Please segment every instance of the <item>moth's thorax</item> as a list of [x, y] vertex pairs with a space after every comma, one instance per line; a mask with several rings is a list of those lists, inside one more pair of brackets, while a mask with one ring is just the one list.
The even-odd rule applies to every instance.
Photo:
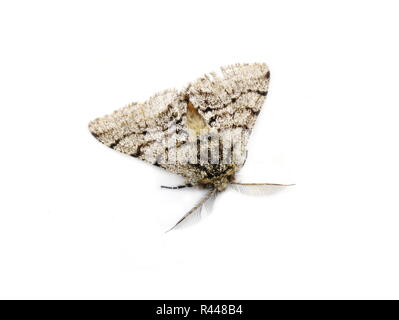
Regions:
[[230, 183], [234, 181], [235, 173], [240, 168], [236, 165], [231, 165], [227, 166], [201, 166], [201, 176], [203, 177], [193, 183], [206, 188], [213, 188], [219, 191], [223, 191]]
[[225, 177], [221, 177], [221, 178], [217, 180], [215, 179], [212, 181], [208, 183], [205, 181], [201, 181], [199, 184], [199, 186], [209, 189], [215, 189], [219, 191], [219, 192], [225, 190], [230, 183], [229, 179], [228, 179]]

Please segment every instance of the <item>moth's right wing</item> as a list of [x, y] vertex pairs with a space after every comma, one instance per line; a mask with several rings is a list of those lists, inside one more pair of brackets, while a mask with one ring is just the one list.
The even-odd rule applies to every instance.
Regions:
[[[132, 103], [122, 108], [115, 111], [111, 114], [95, 119], [89, 123], [89, 130], [99, 141], [111, 148], [123, 153], [143, 160], [152, 164], [165, 163], [167, 138], [171, 136], [176, 135], [176, 139], [184, 140], [185, 136], [181, 134], [177, 134], [184, 129], [186, 119], [187, 102], [183, 101], [177, 90], [171, 89], [158, 93], [143, 103]], [[167, 130], [171, 131], [170, 136]]]

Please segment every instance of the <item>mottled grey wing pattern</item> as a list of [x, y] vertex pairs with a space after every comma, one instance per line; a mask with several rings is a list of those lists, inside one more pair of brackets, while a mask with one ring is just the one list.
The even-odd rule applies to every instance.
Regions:
[[146, 161], [152, 164], [156, 164], [157, 158], [164, 150], [159, 148], [166, 133], [174, 125], [179, 131], [184, 128], [183, 118], [186, 112], [186, 103], [180, 100], [180, 95], [178, 91], [171, 89], [156, 94], [143, 103], [132, 103], [116, 111], [109, 115], [95, 119], [89, 123], [89, 130], [100, 142], [116, 150], [129, 155]]
[[266, 64], [257, 64], [239, 64], [220, 68], [222, 72], [221, 76], [215, 73], [208, 74], [189, 85], [185, 91], [191, 103], [197, 108], [200, 115], [203, 116], [209, 126], [219, 130], [235, 128], [242, 128], [249, 131], [253, 126], [264, 102], [267, 93], [270, 74]]
[[[238, 64], [222, 68], [222, 74], [211, 73], [200, 78], [179, 92], [173, 89], [164, 91], [153, 96], [144, 103], [133, 103], [106, 116], [96, 119], [89, 124], [89, 130], [99, 141], [116, 150], [159, 166], [185, 177], [187, 181], [194, 184], [206, 175], [206, 168], [197, 164], [188, 163], [184, 164], [174, 163], [168, 160], [171, 149], [186, 152], [183, 148], [190, 148], [189, 140], [194, 136], [198, 139], [199, 129], [203, 132], [220, 132], [229, 129], [240, 129], [239, 133], [244, 144], [243, 153], [246, 146], [249, 135], [259, 113], [267, 92], [269, 80], [269, 72], [266, 64]], [[175, 136], [174, 145], [169, 145], [168, 139]]]

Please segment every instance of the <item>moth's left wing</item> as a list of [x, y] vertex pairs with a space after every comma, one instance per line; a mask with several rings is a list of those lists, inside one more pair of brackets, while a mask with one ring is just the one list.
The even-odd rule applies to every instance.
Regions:
[[186, 93], [190, 101], [211, 128], [222, 129], [241, 128], [247, 130], [251, 130], [261, 109], [268, 91], [268, 86], [270, 77], [270, 73], [266, 64], [262, 63], [254, 63], [252, 64], [239, 64], [227, 66], [221, 68], [222, 74], [211, 73], [204, 76], [189, 85], [186, 89]]
[[220, 135], [229, 138], [233, 142], [238, 161], [242, 165], [246, 157], [246, 147], [251, 131], [260, 112], [266, 96], [268, 92], [268, 86], [270, 77], [270, 73], [265, 63], [254, 63], [252, 64], [239, 64], [223, 67], [221, 69], [221, 75], [214, 73], [207, 74], [188, 85], [186, 89], [183, 91], [189, 102], [204, 120], [211, 132], [216, 132]]

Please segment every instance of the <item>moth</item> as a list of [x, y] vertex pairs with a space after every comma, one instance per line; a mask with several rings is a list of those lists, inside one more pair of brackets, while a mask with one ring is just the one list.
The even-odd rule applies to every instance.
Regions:
[[244, 165], [247, 155], [247, 143], [252, 130], [267, 95], [270, 78], [270, 71], [265, 63], [253, 63], [251, 64], [238, 64], [222, 67], [219, 73], [209, 73], [188, 84], [181, 90], [169, 89], [154, 95], [144, 102], [134, 102], [103, 117], [97, 118], [89, 123], [89, 129], [93, 136], [102, 143], [115, 150], [150, 163], [184, 177], [186, 184], [172, 187], [160, 186], [165, 188], [178, 189], [189, 187], [200, 187], [208, 190], [204, 197], [171, 228], [175, 228], [193, 214], [197, 213], [229, 185], [239, 188], [261, 188], [265, 186], [287, 186], [273, 183], [255, 184], [236, 182], [235, 175]]

